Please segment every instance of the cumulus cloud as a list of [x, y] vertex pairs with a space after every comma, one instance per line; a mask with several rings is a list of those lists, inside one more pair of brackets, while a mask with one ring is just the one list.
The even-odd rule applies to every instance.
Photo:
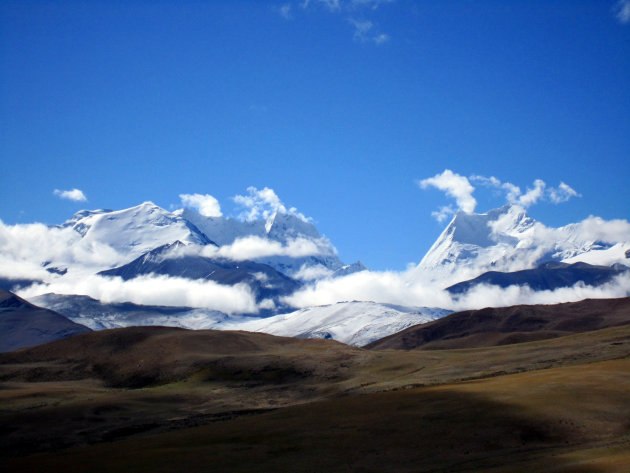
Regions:
[[434, 187], [445, 192], [449, 196], [453, 197], [456, 201], [458, 208], [469, 213], [473, 212], [477, 203], [476, 199], [472, 195], [475, 189], [470, 183], [468, 178], [455, 173], [448, 169], [441, 173], [429, 178], [418, 181], [418, 185], [423, 189], [430, 187]]
[[619, 0], [616, 4], [613, 9], [615, 16], [620, 23], [625, 24], [630, 23], [630, 0]]
[[250, 221], [260, 219], [266, 219], [278, 212], [291, 214], [308, 223], [309, 219], [297, 211], [295, 207], [287, 209], [273, 189], [266, 187], [260, 190], [255, 187], [251, 186], [247, 188], [247, 195], [237, 195], [232, 199], [245, 210], [240, 213], [239, 218]]
[[78, 202], [82, 202], [87, 201], [87, 197], [85, 195], [81, 190], [75, 188], [70, 190], [64, 190], [54, 189], [53, 194], [61, 198]]
[[196, 193], [194, 194], [180, 194], [179, 196], [184, 206], [197, 209], [200, 214], [207, 217], [221, 217], [222, 215], [221, 209], [218, 200], [211, 195], [207, 194], [204, 195]]

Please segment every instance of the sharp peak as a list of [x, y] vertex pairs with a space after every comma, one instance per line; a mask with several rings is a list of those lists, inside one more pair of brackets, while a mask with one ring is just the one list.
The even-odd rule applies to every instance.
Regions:
[[452, 220], [453, 223], [457, 218], [464, 218], [472, 216], [484, 216], [493, 217], [493, 216], [505, 214], [513, 210], [519, 213], [526, 214], [526, 209], [520, 205], [511, 203], [507, 203], [502, 206], [492, 209], [485, 212], [467, 212], [461, 209], [457, 211]]

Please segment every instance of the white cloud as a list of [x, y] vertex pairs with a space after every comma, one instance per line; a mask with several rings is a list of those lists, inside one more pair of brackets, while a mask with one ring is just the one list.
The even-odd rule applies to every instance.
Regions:
[[299, 212], [294, 207], [287, 209], [273, 189], [266, 187], [260, 190], [255, 187], [251, 186], [247, 188], [247, 195], [236, 195], [233, 199], [236, 203], [245, 209], [238, 217], [250, 221], [260, 219], [266, 219], [273, 216], [276, 212], [292, 214], [307, 223], [309, 219]]
[[521, 304], [548, 304], [583, 300], [587, 298], [616, 298], [630, 296], [630, 273], [621, 274], [608, 283], [597, 287], [589, 286], [579, 283], [572, 287], [562, 288], [551, 291], [535, 291], [526, 286], [511, 286], [506, 288], [484, 285], [475, 286], [470, 292], [455, 297], [447, 292], [441, 282], [431, 281], [414, 270], [409, 270], [404, 272], [381, 272], [365, 271], [338, 278], [320, 280], [301, 289], [283, 300], [298, 308], [336, 303], [351, 300], [358, 300], [397, 304], [409, 306], [436, 307], [452, 310], [480, 309], [486, 307], [497, 307]]
[[434, 187], [445, 192], [448, 195], [455, 198], [458, 208], [469, 213], [473, 212], [477, 204], [476, 200], [472, 195], [475, 189], [466, 177], [457, 174], [446, 168], [441, 174], [438, 174], [433, 177], [418, 181], [418, 185], [423, 189], [430, 187]]
[[113, 264], [123, 261], [122, 256], [111, 247], [94, 241], [86, 242], [81, 235], [69, 227], [49, 227], [40, 223], [26, 224], [6, 225], [0, 221], [0, 276], [11, 277], [21, 277], [46, 280], [53, 277], [44, 266], [47, 262], [62, 266], [75, 263], [88, 270], [97, 271], [108, 268]]
[[196, 208], [201, 215], [208, 217], [221, 217], [222, 215], [221, 209], [218, 200], [211, 195], [207, 194], [204, 195], [195, 193], [196, 194], [180, 194], [179, 196], [184, 206]]
[[549, 196], [550, 200], [554, 203], [560, 203], [568, 201], [572, 197], [578, 197], [582, 196], [569, 186], [562, 181], [557, 189], [553, 188], [549, 189]]
[[619, 0], [616, 4], [613, 9], [615, 16], [620, 23], [625, 24], [630, 23], [630, 0]]
[[516, 202], [526, 208], [534, 204], [543, 197], [544, 191], [545, 191], [546, 183], [539, 179], [535, 179], [533, 188], [528, 188], [526, 193], [519, 196]]
[[192, 280], [175, 277], [152, 275], [145, 275], [126, 281], [119, 277], [103, 277], [95, 275], [78, 278], [61, 278], [48, 284], [42, 284], [34, 285], [19, 292], [20, 296], [26, 298], [52, 292], [59, 294], [74, 294], [87, 295], [106, 303], [119, 302], [131, 302], [137, 304], [193, 307], [217, 310], [228, 314], [256, 312], [257, 308], [255, 298], [246, 284], [239, 284], [232, 286], [221, 285], [213, 281], [199, 280]]
[[238, 261], [242, 260], [255, 259], [273, 256], [288, 256], [294, 258], [309, 256], [328, 253], [330, 248], [328, 241], [323, 238], [316, 240], [308, 239], [300, 237], [288, 240], [285, 244], [272, 240], [255, 236], [251, 236], [237, 239], [231, 244], [223, 246], [216, 250], [217, 256], [226, 258]]
[[485, 186], [498, 189], [505, 192], [507, 202], [520, 205], [526, 208], [537, 203], [542, 200], [546, 200], [556, 204], [565, 202], [569, 200], [573, 197], [581, 197], [581, 195], [567, 184], [562, 181], [557, 188], [549, 187], [542, 179], [536, 179], [533, 184], [533, 187], [529, 188], [524, 194], [519, 187], [509, 182], [503, 182], [493, 176], [488, 177], [477, 175], [471, 175], [470, 180]]
[[211, 245], [190, 245], [178, 246], [163, 258], [172, 259], [187, 256], [201, 256], [209, 258], [224, 258], [236, 261], [252, 260], [275, 256], [285, 256], [293, 258], [297, 258], [325, 254], [329, 254], [333, 251], [329, 241], [324, 236], [317, 239], [310, 239], [299, 237], [287, 240], [284, 244], [278, 241], [256, 236], [238, 237], [233, 243], [218, 247]]
[[60, 197], [60, 198], [74, 201], [81, 202], [87, 201], [87, 197], [85, 195], [81, 190], [75, 188], [70, 190], [63, 190], [55, 189], [53, 194]]
[[308, 264], [303, 264], [300, 268], [297, 273], [293, 274], [293, 278], [305, 281], [310, 281], [325, 278], [331, 276], [333, 273], [333, 271], [326, 267], [320, 264], [312, 266], [306, 265]]
[[455, 214], [455, 211], [451, 205], [447, 206], [444, 206], [440, 207], [437, 211], [433, 211], [431, 214], [439, 223], [443, 223], [446, 220], [451, 216]]

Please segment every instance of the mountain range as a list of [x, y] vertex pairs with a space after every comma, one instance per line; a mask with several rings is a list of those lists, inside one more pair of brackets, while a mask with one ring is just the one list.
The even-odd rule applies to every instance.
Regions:
[[[251, 220], [204, 216], [188, 208], [170, 212], [149, 202], [124, 210], [81, 210], [63, 224], [46, 228], [39, 248], [35, 245], [12, 253], [13, 244], [0, 249], [3, 263], [0, 284], [8, 290], [39, 283], [27, 291], [35, 302], [94, 329], [159, 324], [193, 328], [247, 329], [289, 336], [331, 338], [358, 346], [397, 332], [412, 325], [433, 320], [451, 312], [452, 307], [434, 308], [385, 303], [378, 300], [348, 301], [309, 307], [292, 306], [292, 293], [317, 288], [318, 281], [338, 281], [368, 270], [361, 262], [344, 265], [330, 241], [319, 233], [314, 224], [296, 213], [278, 211], [263, 219]], [[410, 275], [427, 281], [436, 292], [459, 296], [482, 284], [504, 288], [514, 285], [527, 286], [534, 291], [549, 291], [578, 284], [592, 287], [613, 282], [627, 274], [630, 251], [630, 235], [626, 228], [595, 218], [553, 229], [533, 220], [519, 205], [508, 205], [482, 214], [458, 212]], [[179, 298], [154, 298], [174, 280], [183, 288], [190, 280], [203, 297]], [[252, 301], [228, 310], [222, 308], [229, 302], [245, 296]], [[48, 288], [61, 288], [61, 294], [46, 294]], [[132, 299], [133, 290], [144, 297]], [[108, 290], [93, 290], [109, 283]], [[139, 281], [143, 286], [124, 286]], [[212, 289], [223, 288], [216, 296]]]

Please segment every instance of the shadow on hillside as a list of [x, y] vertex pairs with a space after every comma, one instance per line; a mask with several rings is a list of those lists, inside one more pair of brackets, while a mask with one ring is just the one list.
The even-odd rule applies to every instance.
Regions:
[[[536, 460], [537, 471], [563, 467], [562, 460], [552, 454], [561, 450], [571, 450], [588, 441], [606, 439], [602, 433], [590, 431], [587, 438], [578, 419], [561, 419], [545, 418], [532, 411], [492, 401], [482, 396], [455, 391], [414, 389], [410, 390], [335, 399], [207, 425], [190, 429], [182, 429], [149, 436], [131, 436], [124, 441], [79, 448], [60, 455], [53, 453], [17, 459], [5, 459], [12, 469], [22, 471], [37, 467], [41, 471], [167, 471], [258, 472], [263, 471], [286, 472], [316, 471], [337, 472], [365, 472], [472, 471], [510, 465], [510, 471], [528, 471], [518, 467], [521, 462]], [[585, 467], [571, 470], [586, 473], [598, 471]]]

